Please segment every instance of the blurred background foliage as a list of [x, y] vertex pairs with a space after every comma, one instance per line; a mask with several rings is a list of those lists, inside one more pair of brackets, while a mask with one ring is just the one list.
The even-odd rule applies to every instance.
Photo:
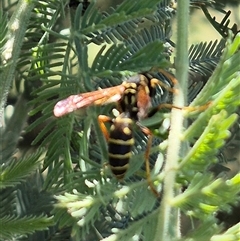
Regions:
[[[107, 158], [107, 145], [97, 123], [97, 115], [102, 114], [112, 115], [113, 105], [91, 107], [59, 119], [54, 117], [52, 110], [57, 101], [70, 95], [116, 85], [121, 83], [123, 79], [136, 72], [149, 71], [152, 67], [165, 69], [175, 74], [176, 18], [177, 3], [173, 1], [127, 1], [99, 0], [95, 1], [59, 0], [27, 1], [2, 0], [0, 4], [0, 44], [1, 58], [0, 62], [1, 134], [0, 138], [1, 178], [0, 240], [79, 240], [83, 241], [108, 240], [153, 240], [158, 228], [157, 218], [161, 207], [162, 195], [161, 189], [164, 178], [164, 164], [169, 128], [170, 110], [163, 111], [142, 122], [154, 132], [154, 141], [150, 159], [154, 183], [161, 196], [156, 198], [147, 187], [145, 176], [144, 157], [147, 139], [139, 130], [134, 131], [135, 143], [129, 169], [123, 183], [118, 183], [105, 165]], [[239, 98], [240, 81], [239, 48], [239, 1], [191, 0], [190, 4], [189, 43], [189, 68], [188, 101], [191, 105], [203, 105], [210, 101], [214, 104], [201, 113], [189, 113], [188, 123], [190, 127], [184, 133], [185, 141], [190, 147], [185, 157], [179, 157], [180, 165], [176, 183], [176, 197], [172, 202], [172, 206], [181, 212], [181, 223], [177, 223], [177, 214], [173, 213], [173, 224], [169, 225], [169, 233], [173, 240], [236, 240], [240, 237], [239, 226], [239, 167], [240, 163]], [[152, 101], [154, 106], [172, 101], [172, 94], [160, 87]], [[170, 78], [160, 73], [154, 74], [166, 84], [171, 85]], [[182, 236], [176, 235], [180, 226]]]

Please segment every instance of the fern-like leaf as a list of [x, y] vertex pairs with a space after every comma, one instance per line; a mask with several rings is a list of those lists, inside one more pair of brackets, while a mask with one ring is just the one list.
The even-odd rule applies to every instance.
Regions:
[[0, 12], [0, 23], [1, 21], [0, 30], [0, 53], [1, 51], [1, 54], [4, 49], [4, 47], [8, 39], [7, 32], [8, 34], [8, 28], [7, 24], [8, 20], [6, 14], [2, 14], [4, 13], [1, 11]]
[[42, 151], [38, 151], [32, 155], [23, 157], [22, 158], [18, 160], [14, 157], [7, 166], [2, 165], [1, 170], [0, 178], [1, 180], [0, 184], [1, 188], [12, 187], [24, 181], [26, 177], [30, 175], [32, 172], [36, 171], [39, 166], [40, 162], [40, 157], [42, 153]]
[[226, 38], [229, 34], [229, 32], [233, 32], [231, 33], [236, 34], [238, 30], [237, 24], [236, 23], [231, 26], [233, 27], [229, 27], [230, 21], [229, 19], [228, 19], [231, 14], [231, 11], [226, 12], [225, 15], [221, 21], [222, 22], [218, 22], [215, 17], [212, 17], [207, 8], [203, 6], [202, 5], [202, 9], [206, 17], [215, 29], [220, 33], [223, 38]]
[[199, 73], [204, 76], [205, 75], [209, 76], [215, 68], [222, 54], [225, 45], [225, 41], [223, 40], [218, 43], [218, 41], [211, 42], [207, 43], [201, 43], [196, 45], [192, 45], [189, 50], [189, 59], [190, 63], [189, 66], [191, 71]]
[[43, 215], [38, 217], [30, 216], [26, 216], [21, 218], [17, 218], [12, 216], [7, 216], [0, 219], [0, 223], [4, 224], [4, 228], [0, 228], [0, 236], [5, 240], [10, 239], [14, 236], [25, 236], [29, 234], [33, 234], [35, 231], [33, 230], [45, 230], [47, 229], [54, 224], [53, 219]]

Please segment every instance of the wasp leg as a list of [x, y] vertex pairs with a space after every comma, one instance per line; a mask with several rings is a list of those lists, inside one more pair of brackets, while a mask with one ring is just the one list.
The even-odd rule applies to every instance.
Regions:
[[[210, 101], [205, 104], [200, 106], [190, 106], [182, 107], [183, 110], [187, 110], [188, 112], [199, 111], [203, 111], [207, 109], [211, 104], [212, 102]], [[174, 105], [172, 108], [176, 108]]]
[[107, 122], [112, 122], [112, 118], [111, 118], [108, 116], [103, 115], [99, 115], [98, 118], [98, 122], [101, 130], [107, 141], [109, 140], [109, 133], [105, 124]]
[[178, 92], [178, 90], [173, 87], [170, 87], [164, 83], [160, 80], [155, 78], [153, 78], [149, 81], [151, 81], [151, 86], [152, 88], [156, 88], [157, 84], [158, 85], [162, 87], [168, 91], [174, 94], [177, 94]]
[[145, 166], [146, 172], [147, 182], [149, 186], [151, 191], [152, 191], [154, 195], [158, 197], [159, 195], [159, 194], [155, 188], [153, 183], [151, 179], [150, 166], [149, 162], [150, 150], [152, 145], [153, 135], [151, 131], [147, 127], [143, 126], [138, 122], [137, 123], [137, 124], [140, 128], [143, 133], [148, 136], [148, 140], [146, 149], [145, 154]]
[[164, 75], [169, 79], [171, 80], [173, 85], [176, 86], [174, 85], [178, 84], [178, 81], [173, 75], [166, 71], [162, 69], [158, 69], [158, 71]]
[[[109, 137], [109, 133], [105, 124], [107, 122], [112, 122], [112, 120], [109, 116], [103, 115], [99, 115], [98, 118], [98, 122], [101, 130], [104, 136], [108, 143]], [[104, 169], [105, 168], [109, 165], [108, 162], [104, 162], [103, 165]]]
[[157, 69], [157, 71], [161, 73], [166, 77], [172, 82], [172, 86], [174, 87], [170, 87], [166, 84], [161, 81], [161, 80], [154, 78], [151, 79], [150, 82], [152, 88], [156, 88], [157, 84], [158, 85], [164, 88], [168, 91], [174, 94], [177, 94], [178, 93], [178, 89], [174, 88], [178, 82], [176, 78], [173, 75], [166, 71], [162, 69]]
[[208, 108], [211, 104], [211, 102], [206, 103], [205, 105], [192, 107], [193, 106], [188, 106], [180, 107], [170, 104], [167, 103], [161, 104], [154, 108], [148, 113], [148, 117], [152, 117], [157, 112], [162, 109], [166, 108], [168, 109], [172, 109], [185, 110], [189, 112], [198, 111], [202, 111]]
[[188, 107], [178, 107], [171, 104], [163, 103], [165, 104], [161, 104], [155, 107], [149, 112], [147, 116], [150, 117], [151, 117], [155, 114], [160, 110], [165, 108], [170, 109], [174, 108], [177, 109], [181, 110], [186, 108]]

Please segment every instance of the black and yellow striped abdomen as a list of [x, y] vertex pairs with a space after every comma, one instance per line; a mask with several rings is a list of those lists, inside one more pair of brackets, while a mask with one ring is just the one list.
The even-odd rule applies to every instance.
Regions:
[[122, 180], [128, 168], [129, 164], [129, 160], [131, 156], [131, 151], [134, 144], [134, 140], [132, 132], [132, 128], [133, 122], [128, 116], [126, 113], [123, 113], [114, 119], [110, 130], [108, 143], [109, 149], [109, 164], [113, 174], [115, 175], [117, 179]]

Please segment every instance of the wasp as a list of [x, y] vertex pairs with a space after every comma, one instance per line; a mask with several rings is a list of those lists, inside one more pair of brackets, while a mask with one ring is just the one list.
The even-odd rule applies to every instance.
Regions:
[[[146, 126], [141, 125], [140, 121], [148, 116], [149, 111], [151, 107], [151, 98], [155, 95], [157, 86], [160, 85], [171, 91], [173, 91], [172, 87], [167, 86], [158, 79], [153, 77], [152, 73], [142, 73], [131, 77], [119, 85], [111, 87], [90, 92], [72, 95], [65, 99], [59, 101], [55, 106], [53, 112], [56, 117], [60, 117], [81, 108], [93, 105], [100, 105], [117, 102], [117, 107], [119, 114], [114, 118], [103, 115], [98, 116], [98, 121], [101, 129], [108, 143], [108, 147], [109, 165], [112, 172], [118, 180], [122, 180], [124, 177], [129, 165], [129, 160], [131, 156], [131, 151], [134, 144], [133, 127], [136, 124], [144, 134], [148, 136], [148, 141], [145, 156], [146, 171], [148, 183], [152, 191], [156, 194], [157, 193], [150, 179], [149, 154], [153, 136], [150, 130]], [[161, 72], [168, 78], [172, 79], [174, 84], [174, 77], [168, 73], [162, 70]], [[163, 107], [172, 108], [167, 104], [162, 104], [156, 108], [159, 109]], [[110, 130], [107, 129], [106, 122], [111, 123]]]

